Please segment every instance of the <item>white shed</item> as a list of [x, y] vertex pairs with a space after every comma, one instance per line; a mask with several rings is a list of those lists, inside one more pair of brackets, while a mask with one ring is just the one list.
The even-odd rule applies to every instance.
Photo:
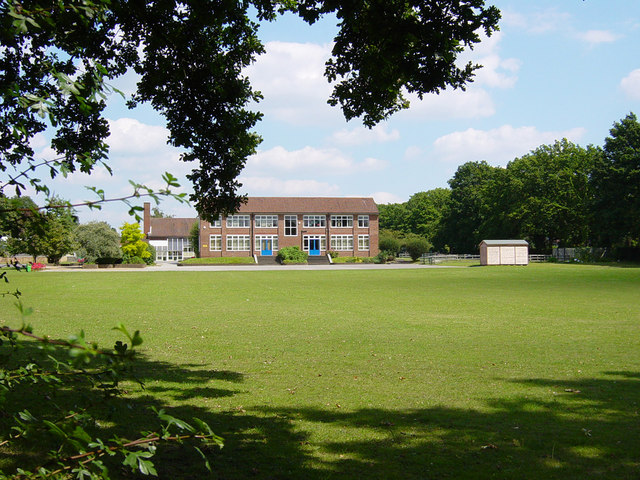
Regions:
[[480, 244], [480, 259], [481, 265], [528, 265], [528, 242], [524, 240], [483, 240]]

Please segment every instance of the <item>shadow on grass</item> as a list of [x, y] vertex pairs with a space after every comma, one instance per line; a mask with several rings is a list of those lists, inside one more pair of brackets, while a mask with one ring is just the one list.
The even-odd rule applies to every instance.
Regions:
[[[196, 416], [207, 422], [215, 432], [225, 438], [225, 448], [208, 451], [214, 473], [206, 472], [199, 456], [192, 450], [174, 446], [162, 448], [155, 462], [161, 479], [304, 479], [317, 480], [331, 478], [406, 479], [518, 479], [522, 478], [557, 479], [636, 479], [640, 477], [640, 372], [604, 372], [605, 378], [576, 380], [532, 379], [514, 381], [536, 393], [531, 396], [489, 399], [482, 411], [450, 408], [443, 406], [409, 410], [372, 408], [349, 410], [334, 406], [285, 408], [269, 406], [244, 410], [220, 411], [205, 403], [219, 397], [231, 397], [244, 385], [242, 373], [204, 369], [199, 365], [171, 365], [141, 357], [138, 370], [147, 383], [149, 395], [134, 398], [118, 397], [97, 406], [95, 433], [103, 440], [117, 434], [132, 438], [142, 429], [153, 429], [157, 422], [148, 407], [165, 408], [173, 415], [188, 420]], [[13, 410], [0, 413], [0, 427], [5, 435], [10, 414], [28, 407], [35, 413], [48, 402], [82, 409], [86, 391], [73, 389], [35, 393], [25, 388]], [[44, 452], [17, 447], [3, 450], [5, 471], [25, 462], [32, 462]], [[209, 387], [203, 383], [211, 379], [230, 383], [228, 388]], [[130, 473], [116, 468], [111, 478], [138, 478]], [[199, 399], [199, 405], [173, 404], [182, 399]]]

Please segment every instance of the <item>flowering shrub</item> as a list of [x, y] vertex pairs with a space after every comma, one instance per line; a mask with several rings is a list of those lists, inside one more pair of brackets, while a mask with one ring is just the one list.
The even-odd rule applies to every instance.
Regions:
[[31, 266], [31, 267], [33, 271], [45, 269], [46, 265], [41, 263], [33, 263]]

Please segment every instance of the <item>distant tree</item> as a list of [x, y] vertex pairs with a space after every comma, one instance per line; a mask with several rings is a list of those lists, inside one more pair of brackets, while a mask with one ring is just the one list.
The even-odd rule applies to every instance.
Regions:
[[437, 188], [424, 192], [420, 192], [411, 196], [407, 203], [409, 231], [422, 237], [431, 245], [439, 232], [443, 227], [442, 223], [448, 207], [451, 193], [449, 189], [441, 188]]
[[[589, 178], [595, 164], [601, 153], [599, 149], [591, 147], [583, 148], [564, 139], [551, 145], [542, 145], [530, 153], [509, 163], [506, 169], [510, 180], [508, 187], [511, 197], [511, 205], [507, 206], [511, 220], [518, 226], [519, 236], [529, 239], [537, 251], [550, 251], [553, 243], [558, 242], [564, 246], [581, 246], [588, 243], [591, 196]], [[496, 211], [505, 206], [494, 205]]]
[[57, 197], [52, 197], [48, 203], [57, 207], [42, 211], [30, 197], [20, 197], [8, 198], [0, 197], [0, 231], [7, 237], [6, 244], [7, 251], [12, 255], [23, 253], [30, 255], [35, 261], [38, 256], [42, 255], [47, 257], [48, 262], [55, 263], [64, 255], [74, 250], [73, 231], [77, 222], [75, 212], [66, 201]]
[[121, 228], [121, 246], [124, 261], [132, 261], [138, 259], [144, 260], [152, 255], [147, 248], [147, 243], [143, 241], [145, 235], [141, 232], [139, 223], [129, 223], [125, 222]]
[[400, 203], [382, 204], [378, 205], [379, 213], [379, 228], [405, 233], [410, 232], [409, 217], [409, 212], [405, 203]]
[[635, 114], [631, 113], [619, 122], [615, 122], [610, 132], [610, 136], [605, 139], [603, 154], [596, 163], [592, 176], [592, 186], [594, 195], [593, 222], [596, 242], [604, 246], [617, 246], [636, 247], [640, 246], [640, 124]]
[[200, 224], [197, 220], [190, 229], [189, 235], [189, 239], [194, 251], [196, 258], [200, 258], [200, 232], [199, 228]]
[[162, 211], [159, 207], [156, 206], [152, 208], [150, 217], [155, 218], [174, 218], [174, 216], [166, 213]]
[[446, 216], [443, 220], [443, 228], [437, 240], [437, 244], [448, 245], [454, 253], [469, 253], [477, 251], [479, 243], [482, 239], [483, 233], [480, 228], [484, 221], [486, 213], [489, 209], [487, 203], [487, 191], [496, 174], [500, 169], [489, 165], [485, 160], [480, 162], [468, 162], [458, 167], [457, 171], [449, 182], [451, 190]]
[[120, 248], [120, 238], [117, 232], [107, 222], [90, 222], [85, 224], [81, 224], [77, 226], [74, 232], [75, 239], [78, 246], [77, 254], [80, 258], [84, 258], [88, 262], [94, 262], [99, 258], [103, 258], [107, 257], [114, 258], [118, 258], [122, 256]]

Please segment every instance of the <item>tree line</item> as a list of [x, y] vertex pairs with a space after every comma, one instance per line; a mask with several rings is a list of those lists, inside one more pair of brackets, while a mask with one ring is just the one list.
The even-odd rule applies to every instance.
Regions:
[[434, 251], [457, 253], [473, 253], [483, 239], [527, 239], [533, 252], [548, 253], [555, 247], [599, 247], [621, 257], [637, 257], [640, 250], [640, 124], [635, 114], [631, 113], [619, 122], [615, 122], [602, 147], [592, 146], [582, 147], [565, 139], [557, 141], [551, 145], [543, 145], [503, 167], [493, 167], [485, 161], [467, 162], [460, 166], [448, 182], [449, 187], [414, 193], [407, 202], [379, 205], [381, 240], [391, 237], [401, 237], [412, 234], [422, 236]]
[[[96, 221], [80, 224], [75, 209], [71, 207], [68, 201], [58, 197], [52, 197], [49, 203], [57, 208], [40, 208], [29, 196], [17, 197], [10, 198], [0, 197], [0, 256], [9, 257], [24, 254], [30, 255], [35, 263], [38, 256], [46, 256], [48, 263], [58, 263], [63, 256], [73, 253], [85, 263], [98, 263], [102, 260], [112, 263], [153, 263], [155, 259], [155, 249], [145, 241], [138, 223], [124, 223], [120, 228], [120, 234], [105, 221]], [[165, 216], [157, 207], [153, 212], [154, 216]]]

